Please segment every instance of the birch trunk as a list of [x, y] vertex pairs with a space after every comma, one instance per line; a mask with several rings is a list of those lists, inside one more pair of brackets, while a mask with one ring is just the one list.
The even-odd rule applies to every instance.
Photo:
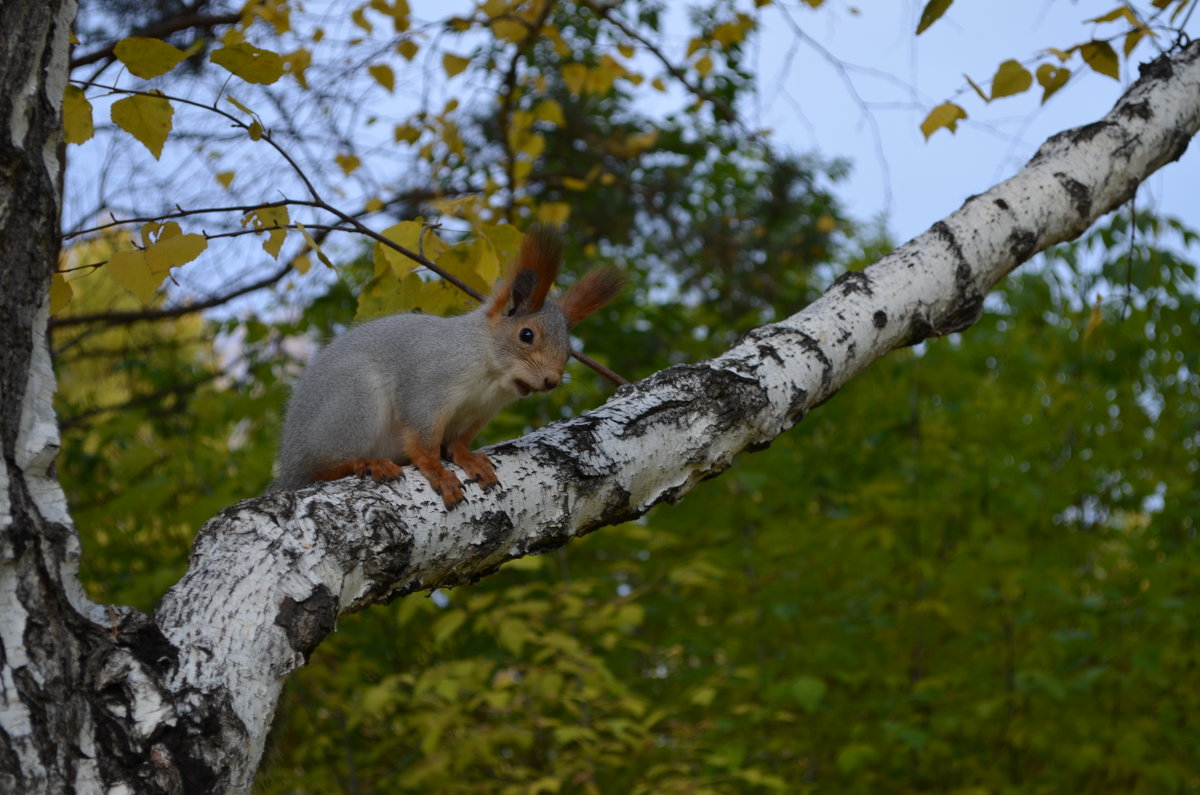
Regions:
[[58, 110], [66, 74], [67, 37], [74, 1], [10, 2], [0, 12], [0, 76], [0, 104], [10, 135], [0, 138], [0, 265], [5, 289], [0, 292], [0, 423], [4, 452], [0, 470], [0, 791], [247, 791], [251, 786], [281, 686], [345, 614], [413, 592], [475, 582], [514, 557], [548, 551], [592, 530], [639, 516], [656, 503], [680, 500], [698, 482], [721, 472], [739, 452], [764, 447], [887, 351], [971, 326], [980, 314], [984, 296], [1007, 273], [1047, 246], [1079, 235], [1097, 218], [1128, 200], [1147, 175], [1180, 156], [1200, 125], [1200, 41], [1143, 67], [1141, 78], [1101, 121], [1053, 136], [1015, 177], [966, 202], [959, 210], [864, 272], [845, 274], [820, 300], [782, 322], [754, 330], [719, 359], [668, 369], [620, 391], [604, 407], [490, 449], [503, 488], [484, 494], [469, 485], [467, 502], [449, 513], [421, 477], [383, 485], [347, 480], [247, 500], [215, 516], [199, 532], [186, 576], [166, 594], [152, 619], [128, 608], [91, 605], [77, 581], [78, 542], [51, 467], [58, 440], [50, 403], [54, 383], [45, 338], [48, 278], [57, 253]]

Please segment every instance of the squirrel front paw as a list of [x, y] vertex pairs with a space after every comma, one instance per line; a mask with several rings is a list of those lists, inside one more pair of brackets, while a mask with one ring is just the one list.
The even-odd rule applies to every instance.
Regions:
[[353, 462], [354, 474], [363, 477], [370, 477], [377, 482], [395, 480], [403, 477], [403, 469], [390, 459], [376, 458], [378, 459], [359, 459]]
[[478, 482], [484, 491], [499, 485], [499, 480], [495, 473], [493, 465], [487, 455], [466, 449], [465, 446], [459, 447], [452, 446], [450, 450], [451, 460], [466, 472], [469, 480]]

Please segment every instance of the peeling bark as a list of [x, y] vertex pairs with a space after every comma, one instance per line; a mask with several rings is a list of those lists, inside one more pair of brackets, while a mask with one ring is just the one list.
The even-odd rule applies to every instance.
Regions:
[[877, 359], [898, 347], [971, 326], [993, 285], [1036, 252], [1081, 233], [1100, 215], [1120, 205], [1151, 172], [1180, 155], [1200, 126], [1200, 41], [1144, 67], [1140, 78], [1102, 121], [1052, 137], [1019, 174], [978, 197], [872, 267], [841, 278], [814, 304], [785, 321], [753, 330], [718, 359], [668, 369], [620, 390], [604, 407], [490, 449], [503, 488], [484, 493], [469, 484], [466, 502], [449, 513], [422, 477], [382, 485], [350, 479], [246, 500], [210, 520], [197, 535], [187, 575], [165, 595], [152, 619], [128, 608], [96, 606], [85, 600], [77, 582], [78, 543], [51, 467], [58, 436], [49, 403], [54, 383], [45, 341], [47, 282], [56, 255], [58, 107], [66, 72], [66, 35], [74, 1], [10, 2], [1, 7], [0, 74], [0, 106], [10, 134], [0, 137], [0, 230], [8, 242], [0, 254], [0, 357], [0, 441], [0, 691], [0, 792], [174, 792], [245, 791], [250, 788], [283, 682], [346, 614], [414, 592], [475, 582], [515, 557], [552, 550], [581, 535], [640, 515], [657, 503], [680, 500], [695, 484], [724, 470], [739, 452], [762, 448]]

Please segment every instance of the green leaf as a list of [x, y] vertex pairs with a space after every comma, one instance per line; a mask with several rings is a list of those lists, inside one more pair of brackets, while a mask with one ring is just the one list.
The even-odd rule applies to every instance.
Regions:
[[114, 55], [136, 76], [146, 80], [169, 72], [187, 57], [187, 53], [160, 39], [143, 37], [130, 37], [121, 40], [114, 46]]
[[1049, 98], [1067, 82], [1071, 74], [1070, 69], [1063, 67], [1056, 67], [1051, 64], [1041, 64], [1036, 71], [1036, 77], [1039, 84], [1043, 87], [1044, 91], [1041, 102], [1044, 104]]
[[67, 85], [64, 94], [63, 109], [64, 139], [67, 144], [82, 144], [91, 138], [94, 134], [92, 105], [86, 98], [84, 91], [79, 86]]
[[146, 147], [157, 160], [160, 156], [163, 146], [172, 128], [173, 108], [169, 101], [154, 91], [155, 95], [133, 95], [117, 101], [111, 106], [110, 113], [111, 120], [119, 127], [129, 133]]
[[284, 74], [283, 58], [277, 53], [256, 47], [244, 42], [228, 45], [210, 53], [210, 61], [223, 67], [233, 74], [250, 83], [263, 84], [273, 84]]
[[434, 624], [432, 628], [432, 637], [435, 645], [441, 646], [465, 623], [467, 616], [462, 609], [452, 609], [440, 617]]
[[1095, 40], [1080, 46], [1081, 54], [1086, 63], [1096, 72], [1119, 81], [1119, 59], [1114, 49], [1107, 42]]
[[1032, 84], [1033, 77], [1029, 71], [1016, 60], [1010, 59], [1003, 62], [997, 70], [992, 82], [992, 100], [1021, 93], [1029, 89]]
[[921, 17], [916, 32], [917, 36], [921, 34], [939, 19], [951, 5], [953, 0], [929, 0], [922, 12]]
[[789, 685], [788, 690], [790, 694], [801, 707], [810, 714], [816, 711], [827, 690], [825, 683], [819, 678], [808, 676], [802, 676], [793, 680]]
[[967, 118], [967, 112], [956, 104], [947, 102], [932, 109], [920, 126], [926, 140], [939, 129], [946, 128], [952, 133], [956, 131], [958, 121]]

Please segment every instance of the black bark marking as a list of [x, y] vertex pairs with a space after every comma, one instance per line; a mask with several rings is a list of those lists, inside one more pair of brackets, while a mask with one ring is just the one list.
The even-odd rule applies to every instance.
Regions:
[[928, 318], [923, 306], [913, 313], [910, 319], [906, 336], [900, 344], [900, 347], [906, 347], [918, 344], [934, 334], [934, 329]]
[[1013, 268], [1026, 261], [1035, 253], [1036, 245], [1036, 237], [1034, 233], [1026, 229], [1016, 228], [1009, 234], [1007, 241], [1009, 252], [1014, 260]]
[[1110, 126], [1112, 122], [1101, 120], [1067, 131], [1068, 138], [1072, 144], [1079, 145], [1090, 141]]
[[863, 271], [847, 271], [839, 276], [830, 286], [826, 292], [830, 292], [837, 288], [841, 288], [843, 297], [856, 293], [862, 294], [869, 297], [873, 295], [873, 287], [871, 277]]
[[1008, 211], [1010, 208], [1008, 204], [1003, 198], [998, 198], [994, 200], [994, 204], [1003, 210]]
[[765, 326], [753, 330], [746, 335], [746, 339], [757, 342], [767, 339], [788, 337], [793, 338], [789, 343], [797, 346], [806, 353], [811, 355], [818, 359], [822, 366], [822, 393], [827, 389], [832, 380], [833, 364], [818, 341], [807, 333], [785, 326]]
[[306, 662], [314, 649], [335, 627], [339, 606], [338, 601], [324, 585], [318, 585], [310, 596], [299, 603], [287, 595], [284, 599], [273, 622], [284, 629], [291, 647], [302, 654]]
[[876, 329], [882, 329], [886, 327], [888, 323], [888, 318], [886, 312], [882, 310], [877, 310], [873, 315], [873, 324]]
[[1141, 100], [1127, 103], [1120, 106], [1117, 111], [1117, 115], [1127, 119], [1139, 119], [1143, 121], [1148, 121], [1154, 116], [1147, 100]]
[[1054, 176], [1067, 193], [1077, 213], [1081, 218], [1090, 219], [1091, 211], [1091, 200], [1090, 191], [1085, 185], [1064, 172], [1055, 172]]

